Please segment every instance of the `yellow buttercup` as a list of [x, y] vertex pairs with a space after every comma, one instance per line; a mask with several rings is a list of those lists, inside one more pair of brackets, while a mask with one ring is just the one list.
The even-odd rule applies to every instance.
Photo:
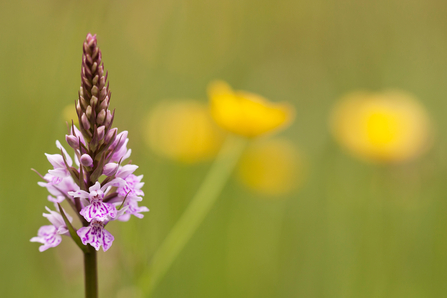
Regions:
[[155, 107], [150, 113], [146, 125], [146, 140], [149, 146], [158, 154], [170, 159], [186, 163], [194, 163], [214, 157], [221, 145], [223, 140], [223, 132], [215, 125], [210, 116], [206, 105], [198, 101], [192, 100], [166, 100]]
[[343, 97], [334, 108], [331, 119], [331, 129], [338, 142], [353, 154], [365, 160], [384, 163], [394, 163], [407, 161], [415, 158], [429, 147], [431, 139], [431, 124], [427, 113], [423, 106], [411, 95], [402, 91], [393, 90], [381, 93], [353, 92]]
[[285, 103], [273, 103], [258, 95], [243, 91], [233, 91], [231, 87], [226, 83], [222, 81], [215, 81], [209, 84], [208, 91], [211, 114], [213, 118], [219, 126], [233, 133], [250, 138], [266, 134], [283, 128], [289, 125], [293, 118], [294, 111], [292, 107]]

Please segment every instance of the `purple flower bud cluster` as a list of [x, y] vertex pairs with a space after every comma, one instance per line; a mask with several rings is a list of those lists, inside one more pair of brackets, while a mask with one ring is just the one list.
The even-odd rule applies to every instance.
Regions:
[[[141, 189], [144, 183], [140, 181], [143, 176], [137, 176], [132, 173], [139, 167], [131, 164], [122, 164], [130, 156], [131, 150], [127, 149], [128, 139], [128, 131], [118, 132], [118, 128], [112, 128], [115, 113], [109, 110], [109, 106], [111, 95], [107, 81], [107, 74], [104, 70], [101, 52], [97, 45], [96, 35], [88, 34], [83, 45], [83, 52], [81, 78], [82, 83], [76, 103], [76, 109], [79, 121], [79, 128], [72, 123], [65, 141], [74, 151], [74, 161], [58, 140], [56, 144], [61, 154], [45, 154], [53, 167], [42, 177], [45, 182], [37, 182], [41, 186], [47, 188], [50, 194], [47, 199], [55, 205], [56, 210], [64, 213], [59, 204], [66, 200], [78, 216], [83, 226], [75, 231], [84, 245], [91, 244], [97, 251], [102, 246], [105, 252], [111, 245], [115, 238], [104, 228], [112, 220], [129, 221], [131, 214], [141, 219], [149, 209], [138, 205], [144, 195]], [[51, 214], [44, 214], [53, 225], [39, 228], [38, 237], [34, 237], [30, 240], [44, 244], [38, 250], [42, 251], [57, 246], [61, 241], [61, 235], [69, 235], [65, 221], [60, 213], [47, 209]], [[67, 213], [67, 219], [71, 221]]]

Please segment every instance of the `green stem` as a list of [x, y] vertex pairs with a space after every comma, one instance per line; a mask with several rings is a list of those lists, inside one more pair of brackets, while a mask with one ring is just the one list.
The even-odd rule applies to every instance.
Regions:
[[97, 252], [92, 246], [88, 245], [88, 252], [84, 252], [84, 263], [85, 285], [85, 298], [98, 298], [98, 285], [97, 262]]
[[143, 273], [139, 281], [145, 297], [150, 296], [152, 292], [166, 273], [178, 255], [184, 247], [208, 213], [218, 197], [234, 168], [247, 143], [246, 139], [234, 136], [229, 136], [196, 194], [183, 214], [172, 229], [154, 255], [151, 264]]

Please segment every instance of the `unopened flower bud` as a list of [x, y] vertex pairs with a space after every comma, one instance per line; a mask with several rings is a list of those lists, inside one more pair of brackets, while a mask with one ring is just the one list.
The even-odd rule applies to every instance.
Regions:
[[86, 109], [88, 105], [88, 103], [83, 96], [80, 96], [79, 99], [81, 105], [83, 109]]
[[79, 139], [76, 137], [72, 135], [66, 135], [66, 140], [69, 145], [74, 149], [78, 149], [79, 147]]
[[86, 46], [91, 47], [96, 41], [96, 35], [97, 34], [93, 35], [90, 33], [88, 33], [86, 37], [85, 43], [84, 46]]
[[114, 145], [115, 149], [116, 150], [118, 151], [123, 146], [127, 139], [128, 133], [128, 131], [123, 131], [117, 135], [115, 141], [113, 145]]
[[82, 114], [82, 111], [79, 99], [76, 104], [76, 110], [79, 115]]
[[100, 142], [104, 137], [105, 130], [105, 126], [99, 126], [101, 127], [97, 128], [97, 137]]
[[[90, 90], [92, 86], [92, 85], [88, 78], [84, 76], [84, 77], [81, 78], [83, 84], [85, 89]], [[86, 95], [88, 95], [87, 93]], [[91, 61], [91, 58], [90, 59]]]
[[[99, 88], [103, 88], [104, 87], [106, 82], [106, 79], [103, 75], [100, 79], [100, 85], [101, 87]], [[102, 94], [102, 89], [101, 92]]]
[[104, 101], [105, 97], [106, 99], [107, 93], [107, 88], [102, 88], [100, 93], [99, 98], [101, 102]]
[[81, 123], [83, 127], [85, 130], [89, 130], [90, 128], [90, 124], [88, 119], [87, 118], [86, 114], [84, 114], [86, 113], [82, 114], [81, 119]]
[[106, 118], [105, 123], [104, 123], [106, 127], [110, 126], [113, 119], [113, 116], [111, 112], [109, 111], [111, 110], [107, 110], [107, 114]]
[[80, 159], [80, 163], [84, 166], [87, 167], [91, 167], [93, 164], [93, 160], [90, 155], [86, 154], [83, 154]]
[[[93, 86], [91, 90], [92, 96], [97, 96], [99, 91], [97, 87], [98, 86]], [[92, 83], [95, 84], [95, 82]]]
[[103, 169], [103, 174], [107, 176], [111, 176], [115, 175], [119, 167], [120, 166], [116, 163], [109, 163], [105, 165]]
[[115, 133], [116, 135], [117, 131], [117, 128], [112, 128], [114, 129], [110, 129], [107, 133], [104, 139], [104, 142], [107, 144], [111, 141]]
[[[92, 96], [91, 100], [90, 101], [91, 106], [92, 106], [96, 107], [98, 102], [98, 98], [96, 96]], [[95, 88], [94, 86], [93, 88]]]
[[98, 114], [96, 119], [96, 123], [99, 125], [103, 124], [106, 116], [106, 113], [104, 109], [102, 109]]
[[93, 73], [96, 71], [98, 65], [97, 62], [94, 62], [92, 66], [92, 69], [91, 69]]
[[89, 105], [87, 108], [85, 113], [88, 119], [90, 119], [92, 114], [92, 107]]
[[106, 95], [104, 99], [100, 104], [100, 109], [102, 109], [107, 110], [108, 106], [109, 100], [108, 96]]
[[[92, 81], [95, 86], [97, 84], [99, 80], [99, 76], [97, 74], [93, 79]], [[93, 72], [94, 72], [93, 68], [92, 71]], [[94, 88], [97, 86], [92, 87]], [[95, 63], [96, 65], [96, 62]], [[92, 92], [93, 94], [93, 91]]]

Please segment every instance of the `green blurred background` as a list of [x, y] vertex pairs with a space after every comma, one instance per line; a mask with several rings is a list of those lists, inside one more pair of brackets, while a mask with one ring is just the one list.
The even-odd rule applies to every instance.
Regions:
[[[447, 2], [438, 0], [387, 0], [365, 1], [346, 0], [284, 1], [227, 0], [223, 1], [0, 1], [0, 176], [0, 297], [83, 297], [82, 254], [67, 237], [58, 248], [39, 253], [38, 244], [28, 242], [47, 221], [41, 215], [47, 203], [47, 191], [37, 185], [38, 176], [29, 170], [32, 166], [43, 174], [50, 167], [43, 153], [56, 153], [55, 139], [63, 140], [67, 129], [61, 111], [76, 100], [80, 79], [82, 43], [88, 31], [97, 34], [113, 93], [111, 106], [116, 108], [115, 126], [129, 132], [132, 161], [140, 166], [137, 173], [145, 175], [145, 205], [152, 210], [143, 219], [109, 225], [116, 241], [107, 253], [100, 253], [100, 297], [140, 297], [134, 282], [195, 193], [211, 163], [183, 165], [156, 156], [145, 144], [142, 124], [153, 106], [165, 98], [196, 98], [206, 102], [206, 84], [215, 78], [224, 79], [237, 89], [249, 90], [275, 101], [288, 101], [296, 107], [296, 119], [292, 126], [280, 134], [295, 143], [306, 156], [307, 178], [301, 189], [275, 200], [254, 194], [232, 178], [212, 210], [154, 293], [154, 297], [394, 297], [447, 297], [447, 209], [445, 177], [447, 173], [447, 138], [441, 129], [446, 124], [447, 100]], [[416, 161], [398, 166], [375, 166], [358, 161], [339, 148], [328, 132], [328, 116], [335, 100], [345, 93], [362, 87], [374, 91], [396, 87], [414, 93], [427, 108], [437, 133], [432, 149]]]

